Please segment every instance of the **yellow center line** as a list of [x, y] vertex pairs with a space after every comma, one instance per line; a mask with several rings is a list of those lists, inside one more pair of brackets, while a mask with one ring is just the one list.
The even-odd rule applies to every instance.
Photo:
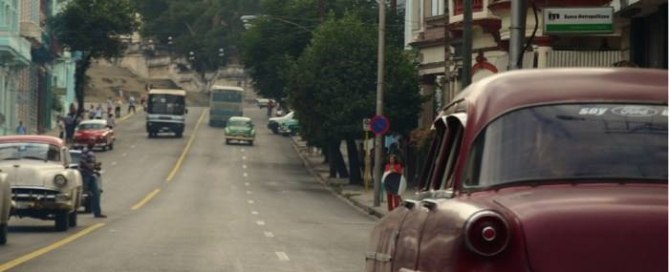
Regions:
[[197, 122], [192, 134], [190, 136], [186, 146], [182, 152], [180, 156], [175, 165], [167, 177], [165, 181], [167, 183], [169, 183], [174, 177], [180, 168], [185, 158], [188, 153], [195, 138], [198, 129], [204, 118], [206, 111], [203, 111]]
[[156, 189], [150, 193], [139, 202], [133, 206], [132, 207], [131, 209], [133, 210], [137, 210], [139, 209], [148, 202], [160, 192], [160, 189]]
[[104, 226], [104, 223], [99, 223], [88, 227], [78, 232], [52, 244], [22, 256], [18, 258], [0, 265], [0, 271], [6, 271], [38, 257], [56, 249], [61, 247], [82, 237]]

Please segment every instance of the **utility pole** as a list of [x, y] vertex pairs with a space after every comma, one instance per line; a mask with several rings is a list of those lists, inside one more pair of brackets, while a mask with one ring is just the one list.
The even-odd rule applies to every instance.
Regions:
[[442, 105], [447, 105], [450, 101], [451, 97], [450, 92], [450, 82], [451, 78], [450, 67], [451, 51], [450, 53], [451, 42], [449, 25], [450, 21], [449, 6], [449, 0], [443, 0], [444, 10], [444, 70], [443, 91], [444, 94], [443, 97], [448, 97], [448, 101], [444, 101], [447, 102]]
[[[385, 0], [378, 0], [379, 6], [379, 16], [378, 39], [377, 85], [376, 110], [376, 116], [383, 116], [384, 83], [384, 71], [385, 43], [385, 26], [386, 28]], [[382, 157], [382, 145], [383, 135], [379, 133], [375, 137], [375, 152], [374, 156], [375, 160], [374, 169], [374, 196], [373, 203], [375, 207], [380, 207], [380, 202], [381, 182], [383, 158]]]
[[509, 50], [509, 65], [508, 70], [513, 70], [522, 69], [522, 63], [519, 63], [520, 57], [523, 52], [526, 24], [527, 0], [511, 0], [511, 18]]
[[461, 81], [461, 89], [465, 88], [471, 84], [472, 74], [471, 76], [472, 62], [472, 25], [473, 15], [472, 0], [464, 0], [463, 21], [463, 40], [462, 44], [463, 48], [462, 52], [463, 56], [463, 69]]

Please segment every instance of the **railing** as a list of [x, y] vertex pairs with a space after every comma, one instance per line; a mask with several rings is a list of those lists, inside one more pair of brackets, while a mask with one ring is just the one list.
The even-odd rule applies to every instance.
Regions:
[[555, 50], [547, 53], [546, 66], [549, 67], [612, 67], [614, 63], [618, 62], [623, 60], [623, 55], [621, 51], [565, 51]]

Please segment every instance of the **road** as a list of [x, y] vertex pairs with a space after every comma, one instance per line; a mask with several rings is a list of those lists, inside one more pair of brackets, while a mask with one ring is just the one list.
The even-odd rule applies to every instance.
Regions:
[[364, 250], [374, 220], [335, 197], [318, 183], [303, 167], [288, 138], [271, 134], [266, 127], [264, 112], [251, 105], [246, 105], [245, 114], [253, 119], [258, 130], [255, 146], [225, 145], [222, 129], [207, 127], [207, 108], [190, 108], [187, 120], [187, 131], [182, 139], [169, 137], [148, 139], [144, 130], [144, 113], [138, 113], [119, 124], [116, 130], [118, 139], [114, 151], [98, 152], [98, 160], [103, 162], [104, 176], [103, 211], [110, 218], [98, 219], [89, 214], [79, 214], [79, 226], [66, 232], [54, 232], [52, 221], [11, 218], [8, 244], [0, 249], [0, 270], [23, 271], [291, 271], [361, 271], [364, 266]]

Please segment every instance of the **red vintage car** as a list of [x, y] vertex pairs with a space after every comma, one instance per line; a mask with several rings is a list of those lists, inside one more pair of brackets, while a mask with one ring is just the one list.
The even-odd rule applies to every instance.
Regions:
[[108, 149], [111, 150], [114, 148], [115, 137], [113, 128], [109, 127], [106, 120], [101, 120], [96, 119], [83, 121], [77, 126], [74, 136], [73, 148], [82, 148], [88, 145], [89, 142], [94, 141], [96, 148], [102, 149], [103, 151]]
[[667, 123], [667, 71], [636, 69], [548, 69], [507, 72], [487, 78], [470, 86], [445, 107], [434, 123], [434, 139], [420, 180], [422, 191], [380, 220], [372, 231], [366, 255], [366, 271], [422, 271], [571, 271], [667, 271], [668, 212]]

